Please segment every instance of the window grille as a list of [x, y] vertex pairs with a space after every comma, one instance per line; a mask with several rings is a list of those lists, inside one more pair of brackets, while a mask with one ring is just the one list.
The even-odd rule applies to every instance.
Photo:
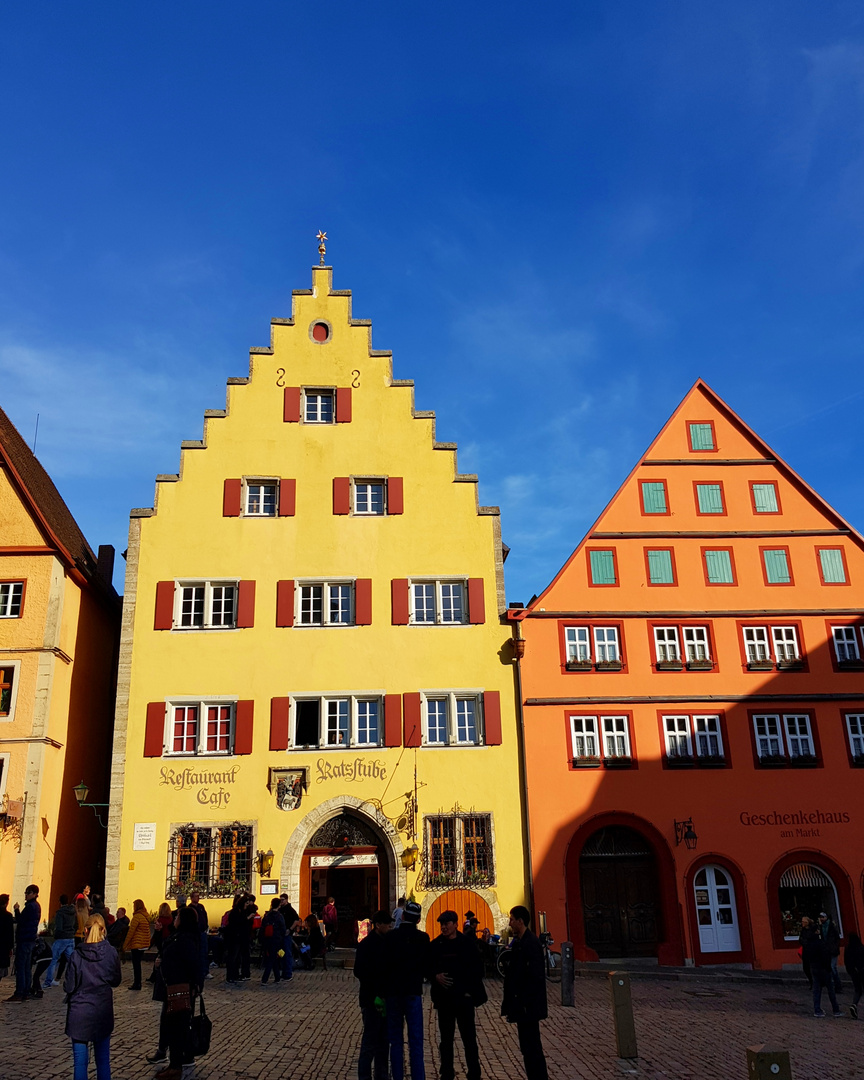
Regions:
[[203, 897], [226, 897], [251, 886], [252, 868], [252, 827], [238, 823], [217, 827], [200, 827], [191, 823], [176, 829], [169, 840], [166, 897], [187, 896], [195, 890]]
[[458, 810], [449, 813], [425, 817], [426, 842], [421, 857], [421, 870], [418, 887], [427, 890], [460, 887], [483, 887], [495, 884], [494, 863], [491, 830], [491, 815]]

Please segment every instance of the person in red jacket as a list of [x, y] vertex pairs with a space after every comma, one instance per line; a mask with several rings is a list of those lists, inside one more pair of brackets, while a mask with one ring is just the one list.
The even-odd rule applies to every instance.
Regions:
[[335, 899], [331, 896], [324, 908], [322, 914], [322, 919], [324, 926], [326, 943], [328, 951], [332, 951], [334, 947], [333, 940], [336, 934], [338, 926], [338, 915], [335, 903]]

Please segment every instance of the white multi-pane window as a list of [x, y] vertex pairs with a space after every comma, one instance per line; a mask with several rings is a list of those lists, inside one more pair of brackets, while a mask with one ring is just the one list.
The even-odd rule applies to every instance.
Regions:
[[864, 714], [860, 714], [846, 713], [845, 718], [851, 754], [853, 758], [860, 759], [864, 758]]
[[710, 661], [711, 657], [709, 643], [708, 628], [701, 626], [685, 627], [682, 630], [687, 661], [691, 663]]
[[631, 754], [628, 718], [624, 716], [605, 716], [601, 718], [603, 734], [603, 749], [605, 758], [629, 758]]
[[658, 663], [680, 661], [681, 657], [679, 644], [678, 631], [676, 627], [654, 627], [654, 634], [656, 659]]
[[856, 628], [852, 626], [832, 626], [832, 635], [837, 662], [858, 661], [860, 657]]
[[800, 656], [796, 627], [790, 626], [771, 626], [771, 632], [775, 658], [778, 663], [790, 662], [798, 660]]
[[328, 626], [351, 625], [353, 621], [352, 601], [353, 597], [353, 584], [343, 582], [322, 582], [320, 583], [300, 583], [297, 588], [298, 605], [297, 624], [301, 626]]
[[178, 702], [168, 706], [168, 753], [175, 755], [202, 755], [229, 754], [233, 752], [235, 709], [235, 702]]
[[592, 658], [591, 641], [591, 634], [589, 626], [581, 627], [567, 627], [565, 632], [567, 662], [590, 663]]
[[572, 750], [574, 758], [592, 758], [599, 757], [599, 743], [596, 716], [571, 716], [571, 730]]
[[758, 758], [811, 758], [815, 756], [810, 717], [805, 714], [770, 714], [753, 716]]
[[277, 500], [278, 484], [272, 480], [246, 480], [245, 485], [245, 516], [251, 516], [272, 517], [277, 515]]
[[719, 715], [694, 715], [692, 719], [694, 732], [694, 740], [698, 757], [722, 758], [723, 754], [723, 747]]
[[565, 628], [566, 659], [568, 663], [621, 663], [621, 654], [619, 629], [615, 627], [587, 626], [571, 626]]
[[618, 629], [614, 627], [594, 627], [594, 638], [595, 658], [597, 663], [620, 661], [620, 655]]
[[237, 582], [204, 581], [200, 582], [179, 582], [175, 592], [175, 608], [174, 625], [176, 629], [220, 629], [233, 628], [236, 624]]
[[687, 759], [692, 758], [692, 750], [690, 726], [690, 718], [686, 715], [663, 717], [664, 731], [667, 757], [671, 759]]
[[292, 744], [295, 749], [314, 747], [325, 749], [336, 749], [360, 746], [376, 746], [381, 744], [381, 700], [379, 696], [347, 695], [324, 695], [319, 697], [293, 699], [292, 707], [294, 731]]
[[768, 661], [772, 658], [769, 650], [768, 627], [745, 627], [743, 632], [747, 658], [747, 663], [759, 663]]
[[0, 587], [0, 618], [16, 618], [20, 616], [23, 594], [24, 582], [1, 582]]
[[305, 389], [304, 394], [304, 419], [306, 423], [329, 424], [334, 423], [335, 418], [334, 411], [334, 394], [332, 389]]
[[353, 505], [354, 515], [383, 515], [385, 511], [385, 492], [386, 486], [384, 480], [353, 480], [353, 487], [354, 496]]
[[479, 698], [476, 694], [465, 694], [453, 691], [437, 693], [430, 692], [424, 696], [424, 744], [432, 746], [459, 745], [480, 745], [481, 713]]
[[433, 580], [431, 581], [412, 581], [410, 586], [411, 606], [410, 619], [414, 624], [458, 624], [466, 622], [465, 585], [464, 580]]

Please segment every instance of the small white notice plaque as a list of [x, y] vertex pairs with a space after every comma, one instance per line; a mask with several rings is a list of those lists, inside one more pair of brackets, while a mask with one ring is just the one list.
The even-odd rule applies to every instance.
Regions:
[[134, 823], [133, 850], [142, 851], [155, 850], [156, 842], [156, 823]]

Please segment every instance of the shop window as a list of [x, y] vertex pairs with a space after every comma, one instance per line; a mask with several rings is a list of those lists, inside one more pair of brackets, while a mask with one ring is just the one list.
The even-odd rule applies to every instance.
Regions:
[[252, 827], [237, 823], [223, 826], [199, 826], [191, 824], [176, 830], [169, 840], [166, 896], [175, 897], [197, 891], [203, 897], [232, 897], [237, 891], [249, 889], [252, 883]]
[[843, 935], [837, 890], [832, 878], [821, 868], [812, 864], [800, 863], [787, 868], [780, 877], [777, 900], [781, 914], [784, 941], [797, 941], [801, 932], [801, 919], [807, 915], [815, 923], [820, 912], [825, 911], [832, 919], [840, 935]]
[[426, 843], [424, 847], [419, 887], [429, 890], [458, 887], [481, 887], [493, 885], [495, 881], [494, 856], [491, 829], [491, 815], [466, 812], [457, 809], [453, 813], [427, 816], [425, 820]]

